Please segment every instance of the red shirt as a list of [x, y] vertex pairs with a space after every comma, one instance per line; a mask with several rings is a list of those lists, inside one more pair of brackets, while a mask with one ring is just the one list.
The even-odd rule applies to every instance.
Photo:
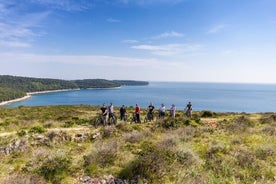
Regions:
[[138, 106], [136, 106], [135, 112], [136, 114], [140, 114], [140, 107]]

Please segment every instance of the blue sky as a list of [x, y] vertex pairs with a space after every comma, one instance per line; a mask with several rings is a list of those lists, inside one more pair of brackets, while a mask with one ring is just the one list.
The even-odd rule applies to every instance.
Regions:
[[69, 79], [103, 78], [108, 79], [126, 79], [156, 81], [225, 82], [258, 83], [276, 83], [276, 0], [270, 0], [58, 0], [0, 0], [0, 74], [48, 78]]

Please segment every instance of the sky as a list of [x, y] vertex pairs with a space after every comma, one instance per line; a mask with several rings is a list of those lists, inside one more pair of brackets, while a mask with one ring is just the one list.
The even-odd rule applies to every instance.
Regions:
[[252, 83], [276, 83], [276, 0], [270, 0], [57, 0], [0, 0], [0, 75], [9, 75], [72, 80], [73, 79], [119, 79], [157, 81], [215, 82]]

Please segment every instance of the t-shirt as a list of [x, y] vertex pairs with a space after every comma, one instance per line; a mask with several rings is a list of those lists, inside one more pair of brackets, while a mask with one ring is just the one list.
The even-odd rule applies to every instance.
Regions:
[[150, 115], [151, 113], [152, 115], [154, 108], [154, 106], [153, 105], [149, 105], [148, 107]]
[[136, 106], [135, 112], [136, 114], [140, 114], [140, 107], [138, 106]]
[[120, 112], [123, 116], [126, 112], [126, 111], [125, 107], [121, 107], [120, 110]]
[[107, 108], [105, 107], [101, 107], [101, 112], [102, 110], [103, 115], [106, 115], [106, 112]]

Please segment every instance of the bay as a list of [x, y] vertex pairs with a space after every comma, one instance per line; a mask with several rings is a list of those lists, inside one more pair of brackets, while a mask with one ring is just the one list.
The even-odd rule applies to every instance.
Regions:
[[144, 108], [148, 106], [152, 101], [157, 109], [163, 102], [168, 110], [173, 102], [179, 110], [184, 109], [187, 103], [191, 100], [194, 111], [207, 110], [218, 112], [275, 112], [276, 106], [276, 84], [249, 84], [215, 83], [198, 83], [176, 82], [150, 82], [148, 86], [122, 86], [121, 88], [105, 89], [85, 89], [74, 91], [69, 91], [50, 93], [32, 95], [32, 98], [8, 105], [9, 108], [16, 107], [21, 105], [28, 106], [64, 105], [86, 104], [89, 105], [101, 105], [104, 103], [108, 104], [111, 102], [116, 106], [126, 105], [127, 106], [135, 106], [136, 103]]

